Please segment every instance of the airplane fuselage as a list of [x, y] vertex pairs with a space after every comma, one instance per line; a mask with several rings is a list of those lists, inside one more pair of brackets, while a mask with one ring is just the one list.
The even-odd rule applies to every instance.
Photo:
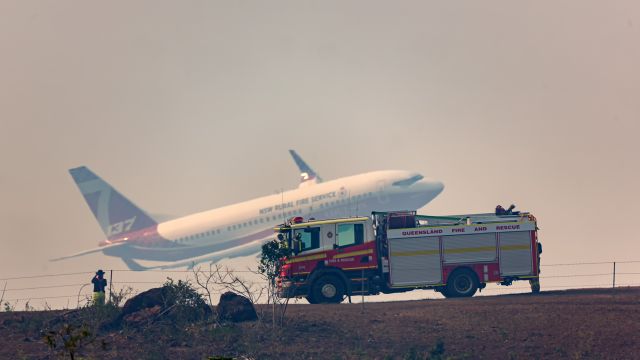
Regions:
[[[437, 196], [443, 189], [441, 182], [426, 180], [417, 173], [405, 171], [376, 171], [320, 183], [306, 184], [296, 189], [174, 219], [134, 232], [126, 232], [127, 222], [134, 222], [135, 218], [125, 220], [114, 228], [108, 240], [102, 241], [101, 246], [125, 242], [125, 246], [105, 248], [104, 253], [108, 255], [132, 259], [169, 262], [192, 259], [217, 253], [223, 258], [232, 249], [237, 249], [246, 254], [257, 252], [262, 242], [272, 236], [273, 227], [294, 216], [301, 216], [305, 218], [330, 218], [350, 216], [366, 216], [375, 210], [407, 210], [420, 208]], [[117, 236], [119, 230], [123, 236]]]

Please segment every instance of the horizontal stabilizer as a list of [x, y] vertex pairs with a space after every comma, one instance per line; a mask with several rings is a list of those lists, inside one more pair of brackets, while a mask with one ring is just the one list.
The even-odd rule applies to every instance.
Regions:
[[94, 253], [101, 252], [106, 249], [111, 248], [118, 247], [126, 244], [123, 241], [122, 243], [118, 243], [100, 247], [87, 250], [73, 254], [57, 258], [51, 259], [49, 260], [54, 262], [71, 258], [77, 257]]

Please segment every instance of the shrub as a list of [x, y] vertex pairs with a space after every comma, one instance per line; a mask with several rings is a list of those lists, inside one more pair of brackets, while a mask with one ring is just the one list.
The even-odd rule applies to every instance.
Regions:
[[210, 309], [202, 295], [187, 281], [178, 280], [177, 282], [168, 277], [163, 286], [163, 292], [165, 305], [163, 313], [170, 315], [175, 320], [183, 322], [189, 322], [202, 319], [209, 315]]
[[48, 331], [45, 335], [45, 340], [50, 349], [55, 352], [56, 351], [69, 355], [72, 360], [74, 359], [76, 353], [87, 341], [89, 342], [93, 341], [91, 334], [86, 327], [76, 327], [70, 324], [66, 324], [56, 331]]

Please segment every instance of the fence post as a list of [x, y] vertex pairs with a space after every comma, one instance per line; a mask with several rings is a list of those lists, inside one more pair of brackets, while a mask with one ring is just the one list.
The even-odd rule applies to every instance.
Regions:
[[364, 302], [365, 304], [364, 295], [364, 269], [362, 269], [361, 282], [361, 291], [362, 307], [361, 312], [364, 313], [365, 307]]
[[616, 263], [614, 260], [613, 265], [613, 284], [612, 288], [615, 288], [615, 284], [616, 272]]
[[112, 298], [112, 293], [113, 275], [113, 271], [111, 268], [110, 272], [109, 291], [109, 300], [107, 301], [111, 302]]

